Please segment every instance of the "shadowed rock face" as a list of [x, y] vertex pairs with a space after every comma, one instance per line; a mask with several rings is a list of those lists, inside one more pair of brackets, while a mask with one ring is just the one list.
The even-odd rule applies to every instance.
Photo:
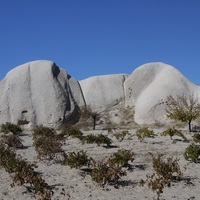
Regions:
[[65, 70], [58, 67], [53, 62], [49, 61], [34, 61], [20, 66], [15, 68], [9, 72], [6, 76], [0, 83], [0, 90], [1, 94], [0, 99], [0, 123], [4, 123], [8, 121], [17, 124], [20, 120], [21, 122], [25, 121], [28, 123], [26, 128], [32, 128], [38, 125], [42, 124], [46, 126], [53, 127], [58, 127], [67, 122], [74, 122], [78, 120], [78, 108], [77, 103], [84, 104], [84, 100], [81, 94], [81, 90], [77, 81], [69, 76]]

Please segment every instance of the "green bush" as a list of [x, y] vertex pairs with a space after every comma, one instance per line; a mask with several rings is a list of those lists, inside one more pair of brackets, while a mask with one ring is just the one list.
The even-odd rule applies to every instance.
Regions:
[[65, 158], [64, 164], [68, 165], [72, 168], [81, 168], [83, 166], [89, 166], [91, 161], [90, 158], [89, 159], [85, 151], [81, 150], [83, 151], [75, 152], [69, 152], [66, 156], [66, 160]]
[[174, 128], [169, 127], [169, 128], [160, 134], [163, 136], [168, 136], [169, 135], [172, 141], [172, 137], [176, 135], [177, 136], [181, 137], [184, 141], [188, 141], [186, 137], [185, 137], [183, 133], [180, 132], [182, 131], [179, 131], [173, 127]]
[[118, 164], [116, 165], [121, 166], [123, 167], [127, 165], [128, 164], [128, 160], [129, 161], [133, 162], [134, 160], [134, 153], [130, 151], [132, 150], [119, 149], [118, 151], [110, 155], [109, 160], [109, 162], [113, 164]]
[[1, 132], [2, 132], [6, 134], [10, 133], [11, 131], [14, 135], [18, 135], [22, 133], [22, 128], [21, 130], [20, 126], [14, 124], [9, 122], [5, 122], [7, 123], [1, 125], [0, 133]]
[[123, 141], [127, 134], [128, 136], [129, 132], [124, 130], [124, 131], [116, 133], [114, 135], [118, 141], [121, 141], [119, 142]]
[[152, 131], [154, 130], [150, 130], [146, 127], [142, 128], [141, 128], [136, 131], [136, 135], [141, 142], [142, 140], [143, 142], [144, 138], [148, 137], [152, 137], [151, 138], [156, 136], [156, 134]]
[[33, 139], [34, 138], [44, 137], [42, 136], [46, 137], [52, 136], [56, 135], [56, 131], [52, 128], [41, 126], [37, 127], [34, 129], [33, 135]]
[[195, 133], [193, 136], [193, 141], [196, 143], [200, 143], [200, 134], [199, 133]]
[[185, 150], [184, 154], [183, 154], [185, 159], [189, 161], [197, 163], [195, 162], [197, 162], [200, 155], [200, 147], [197, 145], [193, 143], [189, 145]]
[[64, 138], [56, 134], [55, 130], [47, 127], [38, 127], [34, 130], [33, 137], [33, 141], [34, 139], [33, 146], [34, 146], [37, 153], [39, 159], [51, 159], [55, 158], [56, 153], [61, 153], [64, 151], [62, 150], [63, 140]]
[[80, 129], [79, 129], [75, 126], [66, 126], [68, 127], [64, 128], [60, 134], [61, 135], [63, 135], [65, 137], [69, 137], [69, 136], [80, 139], [81, 141], [83, 138], [83, 134]]
[[108, 137], [102, 134], [94, 135], [95, 134], [90, 134], [86, 136], [85, 136], [83, 140], [83, 142], [88, 143], [95, 143], [99, 146], [101, 144], [107, 144], [105, 145], [110, 146], [112, 144], [112, 140]]

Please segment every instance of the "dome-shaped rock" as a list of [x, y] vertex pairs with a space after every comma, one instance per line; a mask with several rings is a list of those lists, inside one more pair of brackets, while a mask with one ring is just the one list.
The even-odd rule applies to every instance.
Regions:
[[134, 70], [132, 74], [127, 78], [124, 84], [125, 86], [125, 102], [126, 106], [130, 106], [135, 107], [135, 122], [142, 124], [148, 124], [157, 122], [162, 120], [165, 116], [165, 106], [163, 103], [167, 96], [171, 95], [173, 96], [185, 94], [199, 94], [199, 86], [193, 84], [176, 69], [169, 65], [162, 63], [158, 62], [156, 63], [151, 63], [143, 65]]
[[58, 127], [67, 122], [74, 122], [78, 120], [78, 104], [84, 104], [84, 101], [79, 84], [76, 80], [71, 78], [64, 69], [57, 67], [55, 63], [43, 60], [41, 61], [35, 61], [27, 63], [17, 67], [10, 71], [2, 81], [0, 81], [0, 90], [1, 94], [0, 99], [0, 123], [10, 122], [15, 123], [27, 123], [27, 128], [32, 128], [38, 125], [43, 125], [51, 127]]

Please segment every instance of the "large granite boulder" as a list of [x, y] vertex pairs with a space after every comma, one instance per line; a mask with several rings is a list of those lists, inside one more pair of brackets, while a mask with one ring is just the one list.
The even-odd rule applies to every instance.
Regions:
[[127, 106], [134, 107], [135, 111], [134, 119], [136, 123], [141, 124], [149, 124], [157, 122], [166, 122], [165, 109], [165, 105], [164, 100], [165, 102], [167, 96], [171, 95], [175, 97], [176, 95], [189, 94], [196, 94], [198, 95], [200, 91], [200, 87], [192, 83], [178, 71], [178, 70], [171, 66], [163, 63], [158, 62], [156, 63], [151, 63], [143, 65], [134, 70], [132, 74], [127, 78], [124, 84], [125, 92], [125, 105]]
[[124, 86], [124, 82], [128, 76], [129, 75], [121, 74], [118, 74], [114, 75], [106, 75], [96, 76], [85, 79], [81, 81], [79, 81], [86, 103], [93, 110], [99, 110], [112, 109], [112, 107], [123, 107], [125, 102]]
[[56, 66], [56, 64], [50, 61], [46, 61], [36, 61], [27, 63], [17, 67], [10, 71], [2, 81], [0, 81], [0, 123], [11, 122], [16, 124], [19, 123], [25, 123], [28, 128], [32, 128], [38, 125], [43, 125], [51, 127], [59, 127], [66, 123], [75, 123], [78, 119], [78, 104], [83, 105], [85, 104], [79, 84], [76, 80], [69, 76], [65, 70]]

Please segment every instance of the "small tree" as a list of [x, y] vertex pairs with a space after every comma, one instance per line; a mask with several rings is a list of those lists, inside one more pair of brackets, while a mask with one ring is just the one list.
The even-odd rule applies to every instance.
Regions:
[[182, 122], [187, 122], [189, 127], [189, 131], [191, 132], [191, 121], [197, 119], [200, 115], [200, 104], [198, 98], [193, 95], [195, 94], [190, 95], [186, 95], [184, 94], [182, 95], [177, 95], [177, 97], [175, 98], [171, 96], [171, 95], [167, 97], [167, 101], [166, 114], [168, 118], [178, 120]]
[[98, 121], [100, 117], [100, 112], [92, 110], [90, 106], [88, 106], [83, 108], [82, 108], [81, 112], [81, 116], [84, 118], [89, 118], [91, 117], [93, 121], [93, 130], [95, 130], [96, 126], [97, 119]]

